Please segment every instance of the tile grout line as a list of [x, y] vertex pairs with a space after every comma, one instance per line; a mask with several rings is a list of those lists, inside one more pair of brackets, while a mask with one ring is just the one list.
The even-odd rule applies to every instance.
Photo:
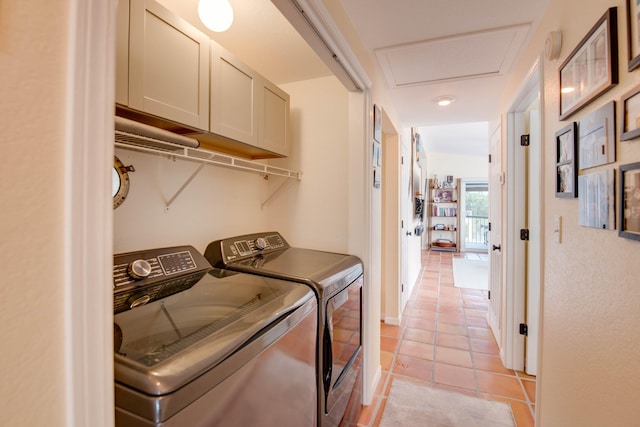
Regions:
[[[426, 274], [437, 268], [437, 277], [432, 277], [438, 281], [434, 284], [437, 286], [435, 310], [434, 342], [432, 354], [431, 380], [427, 383], [432, 387], [436, 385], [435, 376], [437, 345], [440, 330], [441, 300], [443, 288], [443, 276], [447, 274], [443, 269], [447, 267], [442, 253], [431, 253], [423, 259], [423, 265], [418, 276], [418, 285], [413, 290], [409, 297], [410, 307], [416, 311], [415, 303], [422, 291], [433, 292], [432, 283], [425, 284], [424, 279]], [[406, 320], [408, 316], [398, 325], [400, 331], [389, 369], [380, 394], [377, 394], [378, 400], [372, 413], [372, 418], [368, 425], [358, 423], [358, 427], [369, 427], [376, 426], [376, 420], [383, 416], [384, 408], [388, 396], [387, 389], [391, 386], [395, 372], [395, 365], [400, 354], [400, 348], [406, 336], [408, 324]], [[476, 359], [471, 344], [471, 336], [469, 330], [469, 317], [465, 309], [464, 289], [458, 288], [458, 295], [462, 310], [466, 335], [474, 378], [475, 395], [481, 399], [479, 385], [478, 374], [481, 370], [477, 368]], [[524, 402], [535, 420], [535, 410], [523, 382], [529, 380], [521, 376], [518, 371], [514, 371], [524, 397], [524, 401], [505, 395], [506, 399]], [[496, 375], [511, 377], [511, 375], [495, 372]], [[480, 310], [472, 306], [471, 310]], [[430, 283], [432, 278], [428, 278]]]
[[[528, 393], [525, 387], [524, 386], [524, 380], [517, 372], [516, 374], [518, 380], [523, 391], [523, 393], [525, 397], [525, 401], [527, 405], [529, 410], [531, 413], [533, 418], [535, 419], [535, 412], [533, 408], [533, 405], [531, 401]], [[537, 384], [536, 382], [536, 386], [537, 388]]]
[[432, 353], [432, 360], [430, 386], [434, 387], [436, 383], [435, 379], [436, 359], [436, 355], [437, 345], [439, 334], [440, 312], [439, 310], [440, 306], [440, 297], [442, 277], [442, 254], [440, 251], [438, 254], [438, 272], [436, 308], [435, 314], [434, 337], [434, 341]]
[[[478, 369], [476, 368], [476, 364], [475, 357], [472, 346], [470, 333], [468, 327], [469, 327], [466, 310], [465, 309], [465, 303], [463, 295], [462, 288], [459, 288], [460, 296], [462, 304], [462, 308], [465, 324], [465, 330], [468, 344], [469, 348], [469, 351], [473, 373], [474, 381], [476, 396], [480, 398], [480, 391], [478, 375]], [[455, 281], [454, 284], [455, 287]]]
[[[407, 326], [406, 322], [401, 319], [398, 326], [400, 328], [400, 332], [396, 346], [391, 360], [387, 377], [383, 383], [380, 395], [375, 409], [372, 413], [371, 425], [375, 425], [378, 415], [383, 415], [380, 413], [382, 409], [384, 401], [388, 398], [386, 391], [392, 384], [394, 373], [394, 367], [399, 355], [400, 347], [405, 335]], [[422, 280], [424, 276], [425, 267], [422, 267], [418, 279], [419, 284], [414, 287], [412, 293], [409, 297], [409, 300], [413, 306], [413, 293], [419, 292], [422, 285]]]
[[[465, 325], [464, 324], [467, 341], [469, 348], [469, 353], [471, 361], [471, 368], [473, 372], [475, 391], [476, 397], [480, 397], [480, 390], [478, 376], [478, 369], [476, 368], [476, 364], [471, 342], [471, 338], [468, 327], [468, 321], [467, 315], [464, 304], [464, 300], [462, 288], [458, 288]], [[455, 286], [455, 280], [454, 282], [454, 288]]]

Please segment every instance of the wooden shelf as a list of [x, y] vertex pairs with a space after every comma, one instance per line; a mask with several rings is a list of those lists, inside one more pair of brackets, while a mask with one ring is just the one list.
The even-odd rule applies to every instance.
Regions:
[[[460, 236], [458, 232], [460, 226], [458, 213], [460, 208], [458, 191], [460, 190], [461, 180], [457, 179], [455, 188], [434, 188], [434, 184], [433, 179], [428, 179], [428, 189], [429, 193], [427, 197], [428, 202], [425, 208], [428, 217], [427, 228], [427, 240], [429, 248], [434, 251], [451, 252], [457, 252], [460, 245]], [[445, 236], [456, 244], [451, 247], [444, 247], [435, 245], [436, 240]], [[435, 201], [436, 197], [445, 192], [446, 201]], [[446, 227], [454, 227], [454, 229], [435, 229], [435, 224], [442, 224]], [[442, 213], [452, 213], [452, 215], [442, 215]], [[446, 233], [442, 237], [438, 233]]]

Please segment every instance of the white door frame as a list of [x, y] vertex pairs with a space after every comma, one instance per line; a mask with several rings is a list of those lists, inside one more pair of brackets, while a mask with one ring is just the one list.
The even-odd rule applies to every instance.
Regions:
[[525, 227], [525, 210], [526, 196], [521, 189], [525, 187], [525, 150], [520, 145], [520, 136], [524, 131], [525, 126], [523, 114], [513, 110], [507, 114], [507, 185], [506, 203], [507, 207], [505, 244], [503, 248], [503, 257], [506, 267], [505, 284], [504, 288], [505, 322], [502, 328], [506, 338], [501, 352], [504, 358], [503, 362], [506, 368], [520, 371], [524, 371], [524, 349], [525, 343], [524, 336], [519, 334], [519, 324], [525, 322], [525, 269], [526, 247], [525, 242], [520, 240], [520, 229]]
[[66, 425], [71, 427], [94, 426], [114, 426], [113, 357], [112, 229], [113, 201], [110, 193], [113, 158], [115, 75], [115, 40], [116, 0], [70, 0], [70, 29], [68, 43], [66, 129], [65, 154], [64, 222], [65, 328], [65, 377]]
[[[505, 306], [506, 310], [505, 329], [506, 340], [501, 351], [505, 367], [521, 371], [525, 370], [525, 337], [520, 334], [519, 327], [520, 323], [531, 323], [534, 328], [529, 328], [529, 335], [535, 335], [536, 339], [527, 343], [537, 345], [539, 333], [537, 326], [540, 315], [540, 306], [532, 306], [531, 296], [527, 305], [526, 272], [527, 246], [520, 238], [520, 229], [525, 227], [527, 219], [527, 196], [523, 190], [528, 174], [524, 148], [520, 146], [520, 136], [526, 126], [524, 112], [537, 98], [542, 102], [543, 87], [542, 58], [538, 57], [521, 88], [517, 93], [507, 115], [507, 186], [506, 199], [507, 209], [505, 246], [503, 250], [506, 265], [505, 288]], [[531, 170], [530, 179], [538, 180], [538, 184], [542, 182], [542, 170]], [[537, 293], [539, 303], [540, 283], [529, 283], [529, 292]], [[542, 148], [534, 151], [537, 164], [542, 165], [541, 161]], [[542, 239], [542, 223], [540, 222], [538, 232], [529, 238]], [[542, 221], [542, 204], [528, 208], [538, 209], [538, 218]], [[541, 194], [528, 196], [532, 200], [542, 200]], [[527, 266], [542, 271], [542, 264]], [[542, 135], [540, 126], [532, 135]], [[541, 251], [542, 244], [537, 244], [535, 250]], [[541, 191], [541, 185], [537, 185], [532, 188]], [[536, 259], [541, 263], [541, 252]], [[538, 122], [539, 127], [542, 122], [542, 118]], [[537, 354], [538, 349], [531, 349]]]

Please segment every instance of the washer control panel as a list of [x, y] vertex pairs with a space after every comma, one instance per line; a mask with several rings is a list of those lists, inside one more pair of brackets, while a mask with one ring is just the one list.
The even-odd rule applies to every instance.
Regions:
[[203, 256], [191, 246], [180, 246], [140, 251], [114, 255], [113, 275], [114, 297], [114, 314], [170, 295], [189, 288], [202, 278], [212, 267]]
[[235, 262], [240, 260], [258, 255], [265, 254], [289, 248], [289, 246], [285, 239], [277, 232], [267, 232], [265, 233], [255, 233], [212, 242], [208, 246], [205, 252], [205, 256], [212, 265], [222, 268], [228, 263]]

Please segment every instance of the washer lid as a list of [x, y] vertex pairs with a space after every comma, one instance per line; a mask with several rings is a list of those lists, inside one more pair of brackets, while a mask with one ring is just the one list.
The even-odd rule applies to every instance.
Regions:
[[115, 360], [115, 381], [151, 395], [163, 395], [169, 393], [214, 367], [261, 330], [283, 315], [302, 305], [314, 295], [309, 289], [299, 284], [257, 276], [222, 271], [214, 269], [190, 289], [143, 306], [114, 315], [117, 337]]
[[300, 248], [290, 248], [289, 248], [227, 264], [228, 269], [305, 283], [314, 288], [321, 296], [326, 293], [333, 294], [358, 278], [363, 272], [362, 262], [357, 256]]

